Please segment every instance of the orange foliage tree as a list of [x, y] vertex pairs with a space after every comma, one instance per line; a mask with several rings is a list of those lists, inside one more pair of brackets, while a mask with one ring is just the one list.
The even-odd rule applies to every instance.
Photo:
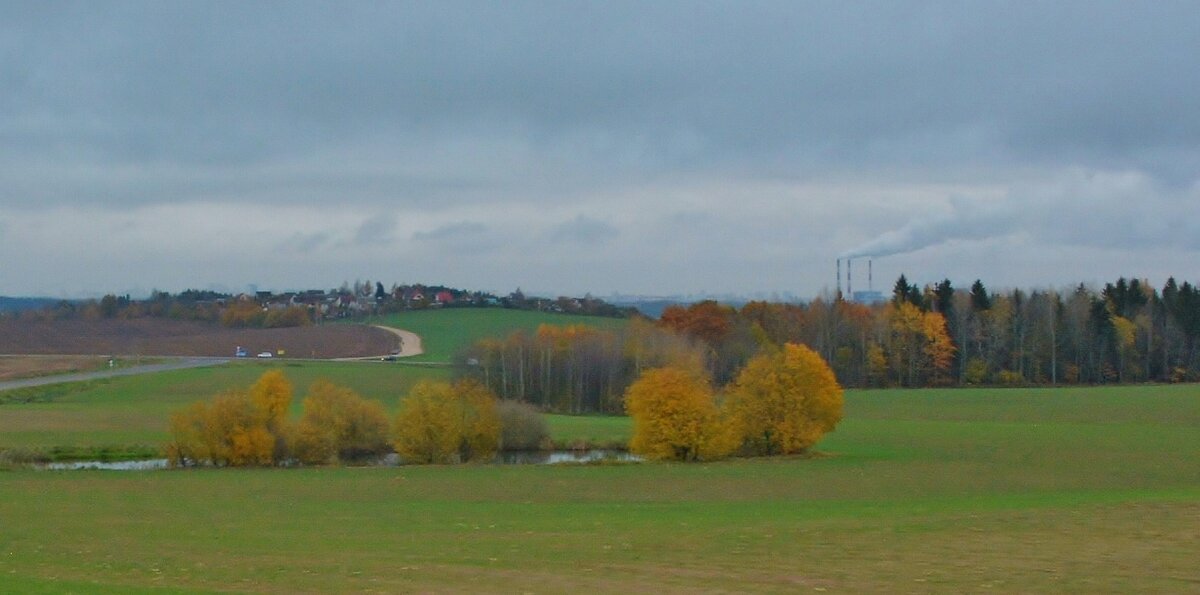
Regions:
[[779, 350], [771, 350], [752, 358], [738, 375], [734, 384], [728, 392], [725, 404], [735, 432], [748, 452], [760, 455], [790, 454], [803, 452], [817, 442], [824, 434], [833, 430], [843, 416], [843, 391], [827, 363], [814, 351], [805, 346], [788, 343]]
[[633, 419], [634, 431], [630, 444], [630, 451], [650, 459], [690, 461], [722, 458], [732, 452], [733, 442], [725, 424], [721, 421], [711, 388], [699, 373], [676, 367], [665, 367], [647, 370], [627, 389], [625, 397], [627, 411]]

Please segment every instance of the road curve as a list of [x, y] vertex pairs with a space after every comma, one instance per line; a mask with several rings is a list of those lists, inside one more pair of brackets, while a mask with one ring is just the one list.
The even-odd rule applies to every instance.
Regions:
[[397, 336], [400, 340], [400, 352], [396, 357], [409, 357], [424, 354], [422, 343], [420, 336], [410, 331], [381, 325], [374, 325], [375, 327], [391, 333]]
[[229, 362], [229, 358], [208, 358], [193, 357], [189, 358], [181, 358], [166, 362], [93, 372], [64, 374], [0, 382], [0, 391], [62, 383], [95, 380], [116, 377], [218, 365]]

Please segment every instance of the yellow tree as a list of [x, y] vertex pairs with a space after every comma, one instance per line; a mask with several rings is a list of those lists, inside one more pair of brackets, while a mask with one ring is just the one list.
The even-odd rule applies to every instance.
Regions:
[[453, 385], [442, 382], [421, 381], [412, 391], [402, 404], [395, 422], [395, 450], [409, 463], [447, 463], [486, 459], [494, 455], [499, 443], [500, 423], [494, 395], [482, 385], [473, 381], [461, 381]]
[[762, 455], [788, 454], [803, 452], [814, 444], [826, 433], [832, 431], [843, 416], [843, 391], [828, 364], [814, 351], [805, 346], [789, 343], [780, 350], [763, 353], [751, 359], [739, 374], [727, 396], [726, 406], [737, 434], [750, 452]]
[[168, 430], [170, 439], [164, 450], [169, 463], [173, 468], [212, 460], [207, 438], [208, 402], [198, 401], [171, 415]]
[[191, 463], [208, 463], [219, 466], [266, 465], [281, 461], [287, 456], [287, 438], [286, 415], [291, 396], [291, 385], [280, 371], [265, 373], [248, 391], [230, 391], [217, 395], [209, 402], [194, 403], [185, 409], [172, 415], [169, 426], [170, 440], [165, 449], [169, 462], [174, 465], [185, 465]]
[[265, 425], [262, 413], [245, 392], [233, 391], [216, 396], [208, 408], [205, 426], [205, 441], [212, 462], [219, 466], [267, 465], [273, 462], [275, 439]]
[[935, 312], [925, 312], [922, 317], [922, 334], [924, 338], [924, 345], [923, 350], [927, 364], [936, 382], [945, 382], [953, 362], [956, 349], [949, 335], [945, 319], [942, 314]]
[[293, 397], [293, 388], [281, 370], [271, 370], [263, 374], [250, 389], [250, 397], [263, 414], [268, 426], [279, 426], [284, 422]]
[[625, 396], [626, 409], [633, 419], [634, 431], [630, 446], [631, 451], [649, 459], [689, 461], [720, 458], [728, 455], [733, 445], [726, 425], [722, 423], [710, 385], [699, 373], [676, 367], [664, 367], [646, 370], [627, 390]]
[[909, 302], [905, 301], [890, 306], [889, 317], [890, 335], [889, 350], [893, 370], [905, 385], [912, 386], [918, 384], [918, 376], [923, 366], [924, 327], [922, 314], [919, 308]]
[[389, 421], [381, 403], [365, 399], [350, 389], [337, 386], [326, 380], [317, 380], [309, 389], [303, 404], [303, 414], [296, 428], [293, 449], [296, 457], [304, 463], [318, 464], [382, 453], [388, 450]]
[[249, 391], [251, 401], [264, 418], [263, 424], [273, 437], [273, 455], [276, 460], [281, 460], [286, 457], [287, 451], [286, 437], [289, 432], [287, 425], [287, 416], [293, 395], [293, 387], [281, 370], [271, 370], [262, 374]]

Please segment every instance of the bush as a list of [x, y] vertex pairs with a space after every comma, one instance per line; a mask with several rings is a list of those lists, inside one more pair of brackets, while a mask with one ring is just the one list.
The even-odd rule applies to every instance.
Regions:
[[545, 449], [549, 445], [550, 439], [548, 427], [544, 417], [536, 408], [529, 404], [516, 401], [506, 400], [500, 401], [497, 408], [501, 426], [500, 449], [509, 451]]
[[746, 451], [758, 455], [794, 454], [804, 452], [826, 433], [832, 431], [843, 415], [843, 391], [830, 367], [816, 352], [805, 346], [788, 343], [780, 350], [761, 354], [751, 359], [739, 374], [727, 397], [726, 408]]
[[337, 386], [326, 380], [319, 380], [311, 386], [303, 404], [304, 413], [294, 433], [293, 450], [295, 457], [303, 463], [316, 464], [351, 460], [386, 453], [390, 447], [388, 440], [388, 420], [385, 410], [380, 403], [363, 398], [350, 389]]
[[289, 432], [284, 417], [291, 399], [291, 387], [279, 371], [265, 373], [249, 391], [231, 391], [218, 395], [210, 402], [196, 402], [171, 416], [169, 430], [171, 439], [164, 449], [170, 466], [206, 463], [218, 466], [236, 466], [267, 465], [282, 462], [286, 457], [286, 437]]
[[395, 423], [395, 450], [407, 463], [451, 463], [490, 459], [495, 455], [500, 439], [500, 421], [494, 394], [475, 380], [463, 380], [452, 385], [442, 382], [421, 381], [403, 402]]
[[675, 367], [666, 367], [647, 370], [626, 391], [626, 407], [634, 422], [634, 432], [630, 444], [630, 451], [650, 459], [689, 461], [718, 459], [728, 455], [732, 450], [733, 445], [727, 424], [721, 422], [710, 385], [699, 373]]

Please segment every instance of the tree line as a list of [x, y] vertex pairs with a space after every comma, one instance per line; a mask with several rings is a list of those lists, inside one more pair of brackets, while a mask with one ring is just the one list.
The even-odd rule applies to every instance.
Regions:
[[968, 288], [955, 288], [949, 280], [920, 287], [899, 276], [889, 301], [877, 304], [858, 304], [837, 297], [798, 304], [751, 302], [738, 309], [710, 302], [667, 309], [659, 323], [705, 342], [715, 375], [726, 375], [760, 345], [793, 342], [807, 344], [829, 361], [843, 385], [859, 387], [1066, 384], [1094, 384], [1128, 382], [1179, 382], [1200, 380], [1200, 353], [1196, 352], [1200, 329], [1200, 287], [1170, 279], [1160, 291], [1141, 280], [1121, 278], [1097, 291], [1082, 284], [1066, 291], [1046, 290], [990, 292], [979, 279]]
[[1200, 288], [1170, 279], [1160, 291], [1143, 281], [1121, 278], [1097, 291], [1081, 285], [1067, 291], [1046, 290], [991, 292], [978, 279], [968, 288], [955, 288], [949, 280], [919, 288], [900, 275], [889, 301], [875, 304], [854, 303], [840, 298], [817, 298], [805, 304], [750, 302], [739, 308], [710, 301], [667, 307], [658, 321], [635, 317], [623, 330], [603, 330], [582, 326], [543, 326], [533, 333], [522, 331], [476, 343], [460, 356], [470, 373], [502, 397], [531, 403], [548, 411], [623, 413], [623, 392], [646, 368], [699, 364], [717, 385], [726, 385], [758, 352], [790, 343], [807, 345], [829, 363], [842, 385], [856, 387], [1096, 384], [1126, 382], [1179, 382], [1200, 380]]

